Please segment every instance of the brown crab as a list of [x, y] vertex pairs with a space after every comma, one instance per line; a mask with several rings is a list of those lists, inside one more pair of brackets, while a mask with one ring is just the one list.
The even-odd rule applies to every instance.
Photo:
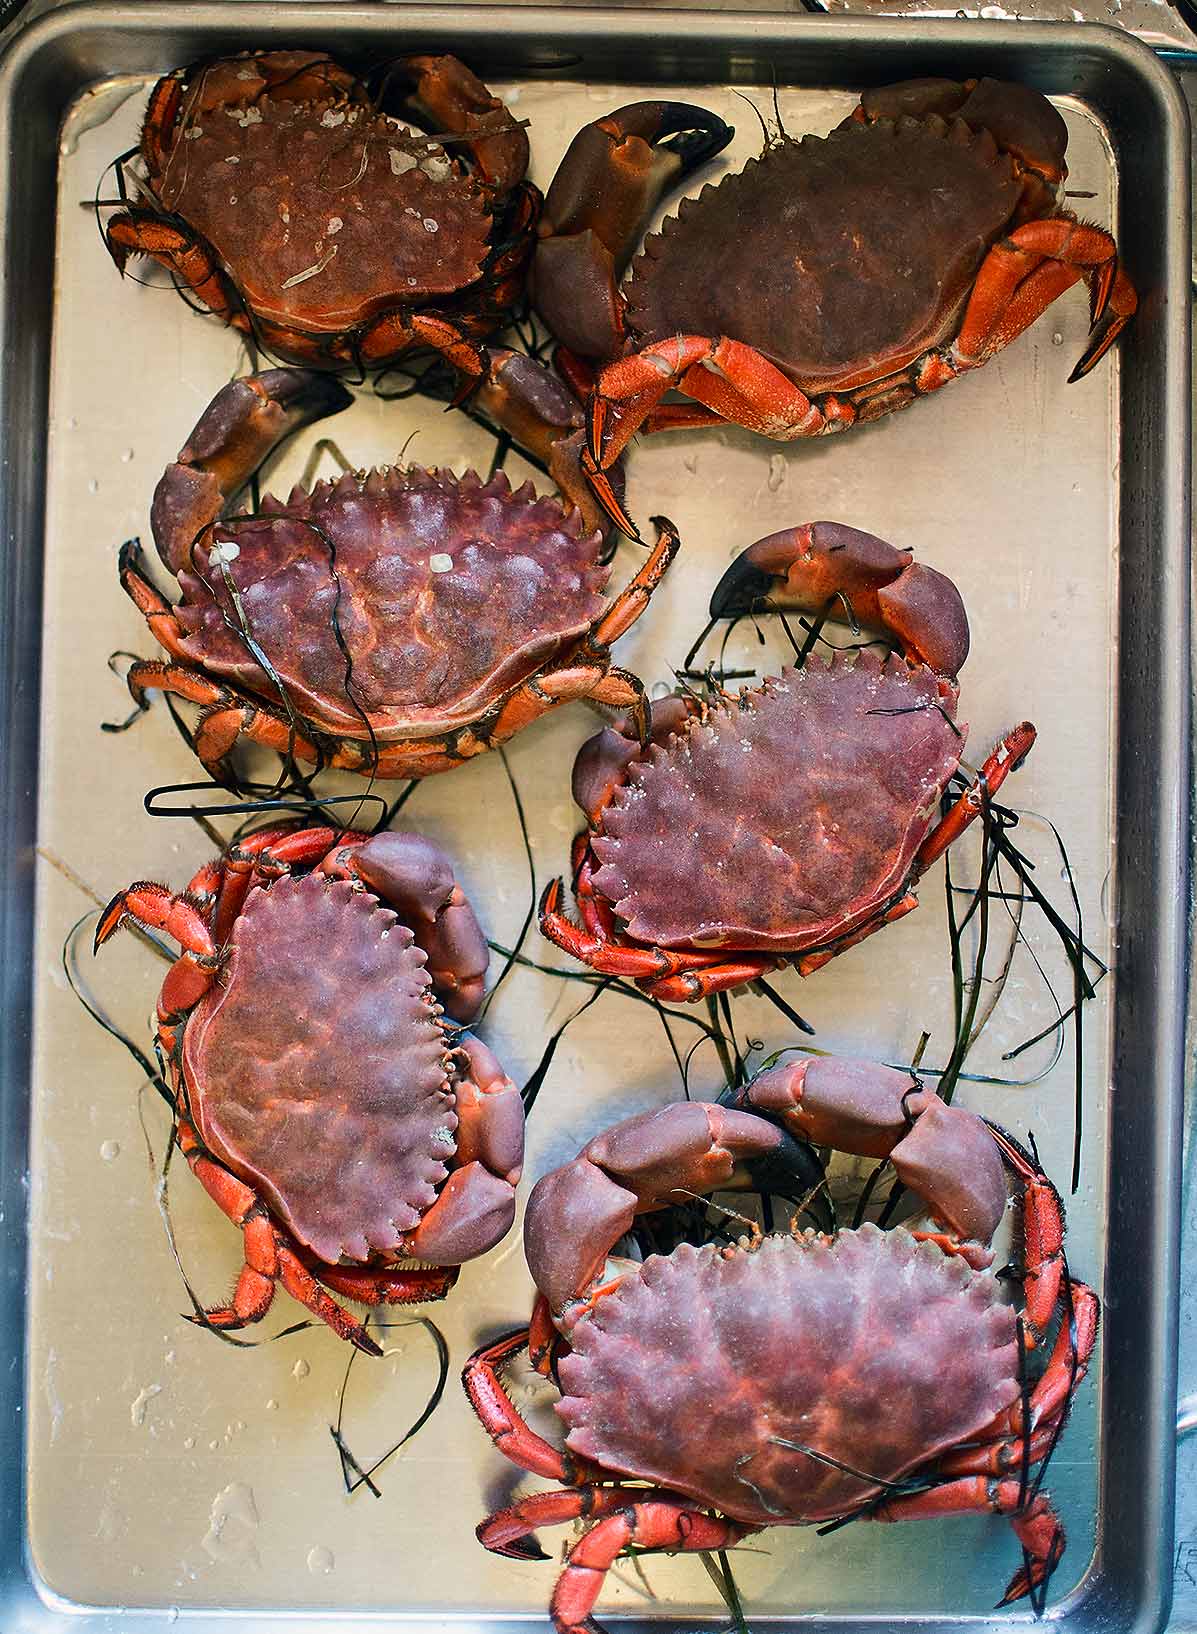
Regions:
[[657, 1000], [689, 1000], [746, 983], [781, 965], [794, 964], [804, 976], [916, 906], [915, 883], [970, 823], [1034, 745], [1035, 729], [1025, 721], [1005, 736], [945, 817], [937, 819], [939, 802], [959, 766], [966, 730], [955, 722], [957, 672], [968, 652], [968, 624], [958, 591], [949, 579], [874, 536], [836, 523], [819, 522], [772, 534], [741, 554], [717, 589], [713, 606], [723, 614], [751, 608], [766, 585], [771, 604], [822, 611], [845, 598], [860, 624], [882, 630], [903, 649], [881, 658], [868, 649], [814, 660], [705, 708], [691, 696], [656, 703], [647, 748], [625, 726], [608, 728], [584, 744], [574, 765], [573, 792], [590, 825], [575, 841], [575, 890], [582, 926], [561, 914], [562, 882], [551, 881], [541, 901], [541, 928], [558, 946], [605, 974], [632, 977]]
[[458, 1266], [493, 1247], [512, 1225], [523, 1152], [523, 1110], [519, 1094], [487, 1046], [462, 1029], [480, 1010], [488, 946], [444, 852], [419, 834], [309, 828], [260, 830], [199, 871], [182, 894], [143, 881], [118, 894], [103, 912], [96, 933], [97, 949], [127, 920], [171, 934], [184, 950], [166, 976], [158, 1001], [158, 1040], [176, 1107], [178, 1145], [207, 1193], [243, 1231], [245, 1263], [231, 1299], [202, 1318], [210, 1326], [236, 1329], [264, 1317], [278, 1283], [359, 1349], [382, 1354], [363, 1327], [327, 1290], [364, 1304], [407, 1303], [442, 1297], [456, 1281]]
[[[537, 1527], [582, 1518], [593, 1525], [569, 1550], [550, 1605], [558, 1631], [586, 1630], [607, 1570], [625, 1548], [718, 1551], [767, 1526], [812, 1524], [856, 1516], [884, 1522], [984, 1510], [1009, 1516], [1025, 1554], [1002, 1603], [1041, 1593], [1066, 1546], [1062, 1526], [1033, 1473], [1054, 1447], [1094, 1345], [1098, 1318], [1097, 1296], [1066, 1274], [1061, 1201], [1038, 1164], [1006, 1134], [966, 1110], [947, 1106], [908, 1074], [865, 1062], [826, 1058], [788, 1060], [761, 1073], [726, 1106], [689, 1101], [627, 1119], [587, 1143], [578, 1158], [537, 1182], [525, 1213], [525, 1252], [538, 1293], [531, 1325], [481, 1349], [465, 1368], [464, 1386], [485, 1428], [510, 1460], [565, 1487], [523, 1498], [478, 1527], [487, 1548], [518, 1558], [543, 1558], [531, 1535]], [[888, 1160], [931, 1218], [928, 1227], [761, 1234], [730, 1246], [682, 1247], [638, 1262], [610, 1256], [640, 1215], [753, 1179], [752, 1164], [770, 1160], [774, 1174], [792, 1160], [793, 1137]], [[523, 1348], [559, 1382], [566, 1445], [559, 1449], [531, 1431], [502, 1385], [501, 1370]], [[1022, 1310], [1003, 1304], [988, 1245], [1006, 1207], [1005, 1165], [1022, 1190]], [[1022, 1359], [1047, 1345], [1056, 1319], [1060, 1326], [1042, 1375], [1024, 1395]]]
[[[643, 695], [638, 680], [610, 663], [610, 646], [641, 614], [677, 548], [677, 535], [662, 518], [657, 543], [629, 585], [610, 602], [604, 597], [603, 541], [578, 510], [524, 486], [513, 492], [501, 471], [488, 480], [413, 465], [350, 474], [280, 500], [266, 496], [256, 515], [219, 520], [223, 508], [282, 436], [350, 401], [335, 378], [311, 371], [278, 369], [232, 383], [219, 393], [158, 485], [151, 513], [158, 556], [179, 581], [183, 598], [173, 608], [141, 573], [136, 542], [122, 551], [121, 580], [170, 660], [135, 662], [126, 679], [139, 706], [149, 689], [169, 690], [203, 707], [193, 746], [210, 774], [223, 780], [230, 751], [241, 737], [306, 761], [388, 777], [420, 777], [451, 768], [501, 742], [559, 703], [580, 697], [639, 711]], [[550, 463], [578, 438], [575, 404], [563, 387], [530, 359], [496, 353], [510, 423], [565, 431], [549, 451]]]
[[141, 138], [140, 203], [112, 217], [105, 232], [110, 252], [122, 272], [130, 255], [151, 255], [212, 312], [285, 360], [329, 367], [375, 368], [391, 363], [413, 347], [432, 348], [472, 368], [475, 340], [502, 325], [521, 291], [542, 199], [525, 178], [529, 150], [525, 132], [472, 72], [452, 56], [413, 56], [390, 65], [386, 84], [411, 90], [403, 110], [436, 135], [426, 136], [382, 112], [359, 79], [322, 52], [268, 50], [200, 63], [164, 76], [152, 92]]
[[[822, 434], [882, 416], [989, 360], [1079, 279], [1089, 283], [1094, 334], [1071, 379], [1091, 370], [1136, 311], [1136, 291], [1119, 267], [1113, 237], [1061, 207], [1067, 127], [1045, 97], [1028, 86], [996, 80], [920, 79], [866, 91], [853, 115], [825, 138], [777, 139], [741, 171], [691, 197], [644, 244], [623, 295], [616, 284], [643, 228], [643, 177], [622, 164], [618, 129], [635, 118], [635, 108], [622, 109], [575, 139], [585, 163], [564, 162], [546, 198], [534, 273], [538, 308], [566, 350], [560, 361], [579, 392], [593, 377], [581, 358], [604, 365], [588, 399], [589, 445], [596, 491], [621, 528], [635, 530], [602, 475], [637, 431], [728, 420], [780, 440]], [[672, 387], [695, 401], [657, 407]]]

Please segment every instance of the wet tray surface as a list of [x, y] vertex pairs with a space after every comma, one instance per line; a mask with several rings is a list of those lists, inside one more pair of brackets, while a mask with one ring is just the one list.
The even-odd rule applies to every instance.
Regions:
[[[111, 1627], [125, 1605], [206, 1625], [208, 1612], [239, 1612], [255, 1627], [291, 1611], [491, 1622], [542, 1617], [554, 1569], [485, 1555], [472, 1528], [516, 1481], [472, 1420], [454, 1374], [475, 1344], [526, 1315], [531, 1296], [515, 1236], [430, 1310], [452, 1349], [451, 1383], [431, 1424], [380, 1473], [381, 1498], [344, 1494], [330, 1436], [348, 1357], [329, 1333], [313, 1328], [244, 1350], [222, 1345], [176, 1318], [185, 1298], [163, 1231], [138, 1111], [160, 1155], [167, 1121], [123, 1052], [88, 1022], [62, 977], [62, 938], [90, 903], [138, 877], [184, 882], [212, 848], [194, 824], [145, 817], [141, 794], [197, 773], [160, 705], [124, 738], [98, 732], [127, 706], [107, 655], [153, 646], [115, 580], [118, 543], [146, 530], [152, 484], [219, 383], [245, 367], [238, 339], [189, 313], [168, 288], [119, 281], [84, 208], [110, 158], [135, 141], [145, 91], [163, 68], [231, 47], [304, 42], [377, 59], [432, 47], [457, 50], [530, 125], [533, 179], [543, 186], [577, 126], [621, 103], [660, 93], [709, 105], [739, 127], [712, 178], [757, 150], [759, 124], [732, 86], [781, 118], [789, 134], [826, 131], [850, 110], [862, 85], [923, 73], [1025, 76], [1053, 96], [1069, 124], [1070, 185], [1094, 194], [1085, 217], [1114, 224], [1143, 307], [1125, 346], [1078, 387], [1064, 385], [1087, 331], [1084, 296], [1073, 291], [993, 364], [903, 414], [819, 443], [771, 445], [732, 428], [645, 441], [630, 461], [630, 508], [672, 516], [684, 538], [682, 557], [617, 659], [661, 687], [703, 625], [710, 589], [732, 555], [757, 536], [820, 515], [855, 523], [905, 545], [958, 580], [974, 626], [960, 705], [975, 760], [1015, 718], [1034, 718], [1040, 743], [1003, 797], [1025, 814], [1018, 838], [1062, 908], [1068, 895], [1048, 818], [1065, 836], [1091, 946], [1116, 969], [1086, 1013], [1082, 1185], [1070, 1202], [1070, 1263], [1105, 1299], [1102, 1346], [1049, 1476], [1070, 1538], [1051, 1612], [1079, 1626], [1152, 1627], [1159, 1621], [1170, 1512], [1173, 1289], [1186, 774], [1187, 512], [1187, 174], [1180, 100], [1152, 57], [1122, 35], [1084, 29], [926, 26], [915, 41], [871, 20], [673, 19], [663, 13], [293, 10], [229, 7], [65, 8], [20, 39], [0, 81], [0, 134], [9, 153], [2, 397], [8, 571], [1, 582], [7, 864], [2, 926], [9, 1014], [36, 1019], [2, 1034], [7, 1387], [26, 1358], [24, 1412], [9, 1414], [5, 1628], [53, 1626], [68, 1609]], [[896, 1614], [924, 1629], [1029, 1623], [1027, 1610], [989, 1614], [1017, 1559], [1008, 1526], [983, 1517], [839, 1531], [773, 1530], [734, 1557], [748, 1616], [850, 1629]], [[829, 1050], [906, 1061], [925, 1028], [932, 1062], [947, 1054], [953, 1007], [940, 875], [924, 882], [922, 910], [810, 979], [776, 982]], [[528, 1129], [532, 1179], [613, 1120], [678, 1094], [677, 1068], [654, 1012], [610, 993], [565, 1033]], [[418, 788], [400, 819], [444, 842], [493, 939], [509, 947], [529, 904], [528, 867], [504, 764], [493, 755]], [[1038, 1140], [1048, 1171], [1066, 1180], [1072, 1145], [1072, 1046], [1049, 1071], [1050, 1044], [1004, 1064], [1002, 1053], [1051, 1021], [1051, 1002], [1025, 948], [967, 1066], [1030, 1087], [963, 1085], [960, 1098]], [[412, 432], [411, 458], [460, 470], [491, 458], [487, 434], [425, 402], [382, 403], [364, 394], [349, 413], [297, 440], [269, 479], [284, 492], [329, 434], [356, 466], [391, 461]], [[516, 738], [507, 759], [525, 805], [538, 883], [569, 867], [569, 766], [594, 717], [573, 706]], [[425, 1329], [390, 1329], [384, 1363], [355, 1365], [346, 1399], [345, 1434], [364, 1463], [419, 1412], [436, 1372]], [[520, 968], [504, 984], [483, 1033], [521, 1082], [580, 993], [558, 977]], [[611, 1575], [599, 1614], [692, 1620], [721, 1614], [701, 1562], [657, 1557]], [[222, 1298], [239, 1258], [237, 1235], [176, 1164], [168, 1203], [188, 1273], [206, 1300]], [[80, 967], [90, 990], [139, 1039], [162, 973], [157, 960], [129, 937]], [[769, 1050], [795, 1041], [778, 1012], [751, 996], [733, 1001], [737, 1033]], [[783, 635], [735, 635], [728, 659], [766, 674], [786, 659]], [[718, 1061], [705, 1049], [693, 1060], [691, 1093], [717, 1093]], [[1069, 976], [1039, 926], [1026, 935], [1063, 992]], [[258, 1340], [298, 1317], [282, 1295]], [[634, 572], [637, 553], [621, 545], [613, 582]], [[526, 951], [556, 964], [535, 935]]]

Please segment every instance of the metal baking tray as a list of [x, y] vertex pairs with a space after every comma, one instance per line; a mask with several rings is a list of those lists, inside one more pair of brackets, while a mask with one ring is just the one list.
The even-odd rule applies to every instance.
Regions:
[[[777, 526], [829, 514], [908, 543], [963, 585], [976, 636], [962, 691], [974, 751], [1023, 711], [1038, 719], [1042, 740], [1011, 791], [1046, 880], [1060, 869], [1038, 811], [1066, 829], [1091, 940], [1116, 965], [1087, 1026], [1083, 1185], [1070, 1204], [1072, 1265], [1104, 1294], [1103, 1342], [1051, 1475], [1071, 1542], [1047, 1615], [1070, 1628], [1150, 1631], [1165, 1620], [1171, 1548], [1177, 1213], [1188, 854], [1188, 162], [1185, 108], [1168, 74], [1142, 45], [1107, 29], [642, 11], [241, 4], [64, 7], [23, 31], [0, 67], [0, 150], [5, 156], [0, 436], [6, 570], [0, 578], [4, 861], [0, 924], [7, 1025], [0, 1030], [0, 1624], [6, 1629], [244, 1626], [454, 1624], [539, 1626], [553, 1569], [495, 1560], [476, 1548], [472, 1526], [514, 1483], [451, 1386], [431, 1425], [387, 1468], [382, 1498], [343, 1495], [328, 1432], [346, 1359], [329, 1335], [310, 1330], [241, 1352], [187, 1326], [138, 1132], [136, 1074], [73, 1004], [56, 957], [66, 928], [88, 905], [74, 879], [105, 895], [136, 876], [183, 881], [211, 847], [193, 827], [142, 815], [143, 790], [195, 774], [160, 709], [123, 740], [100, 737], [98, 724], [124, 707], [102, 661], [114, 647], [151, 648], [115, 583], [114, 546], [144, 526], [153, 480], [215, 388], [239, 366], [237, 341], [173, 299], [115, 279], [81, 205], [106, 162], [135, 136], [141, 91], [164, 68], [222, 50], [301, 42], [372, 60], [429, 48], [457, 50], [530, 117], [538, 182], [577, 125], [656, 86], [735, 116], [737, 162], [754, 150], [756, 121], [733, 87], [797, 132], [830, 128], [863, 85], [927, 73], [1019, 76], [1056, 97], [1070, 125], [1072, 184], [1096, 195], [1086, 212], [1114, 224], [1142, 309], [1119, 355], [1077, 388], [1063, 383], [1085, 333], [1084, 301], [1074, 294], [989, 367], [903, 415], [819, 444], [769, 445], [730, 429], [645, 443], [632, 461], [630, 504], [674, 514], [688, 543], [678, 566], [620, 658], [660, 685], [698, 628], [709, 589], [731, 553]], [[988, 1612], [1017, 1553], [1007, 1527], [983, 1518], [839, 1532], [775, 1531], [736, 1562], [751, 1621], [836, 1630], [1029, 1625], [1029, 1611]], [[783, 987], [828, 1048], [897, 1057], [950, 1012], [940, 906], [928, 881], [922, 910], [808, 983]], [[656, 1019], [604, 999], [566, 1035], [530, 1126], [530, 1174], [543, 1172], [605, 1123], [678, 1092]], [[402, 817], [446, 840], [492, 934], [510, 943], [527, 904], [527, 873], [502, 763], [491, 757], [421, 787]], [[511, 746], [510, 769], [525, 797], [538, 879], [562, 870], [573, 825], [565, 768], [593, 721], [574, 709], [538, 725]], [[425, 464], [485, 457], [470, 426], [422, 406], [364, 400], [330, 430], [358, 464], [391, 458], [412, 428]], [[350, 1437], [369, 1457], [409, 1421], [431, 1377], [431, 1355], [416, 1330], [394, 1334], [391, 1360], [354, 1376]], [[614, 1574], [599, 1611], [641, 1626], [719, 1620], [722, 1612], [697, 1561], [652, 1559], [644, 1582]], [[458, 1365], [477, 1340], [523, 1315], [529, 1295], [515, 1242], [464, 1275], [454, 1299], [436, 1310]], [[576, 1000], [559, 979], [521, 970], [495, 1004], [487, 1034], [517, 1078]], [[1032, 1089], [963, 1091], [1015, 1130], [1034, 1129], [1054, 1173], [1067, 1173], [1072, 1078], [1066, 1060]], [[189, 1271], [216, 1298], [236, 1259], [235, 1235], [183, 1176], [172, 1185], [172, 1210]], [[85, 975], [127, 1030], [142, 1030], [161, 967], [130, 939]], [[1034, 985], [1020, 974], [976, 1061], [987, 1072], [1036, 1019]], [[776, 1047], [794, 1035], [760, 999], [736, 1010], [743, 1035]], [[297, 474], [312, 440], [286, 456], [275, 486]], [[701, 1060], [692, 1088], [717, 1088], [716, 1063]], [[734, 651], [761, 665], [751, 634]], [[293, 1318], [280, 1299], [269, 1334]]]

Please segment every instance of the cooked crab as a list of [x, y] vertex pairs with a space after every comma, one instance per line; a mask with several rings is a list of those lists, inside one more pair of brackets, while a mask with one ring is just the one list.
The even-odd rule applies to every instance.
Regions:
[[152, 92], [141, 138], [140, 202], [110, 219], [105, 238], [122, 271], [131, 255], [151, 255], [215, 314], [282, 358], [312, 365], [373, 368], [390, 363], [414, 347], [429, 347], [467, 363], [475, 351], [469, 342], [500, 327], [521, 291], [542, 199], [525, 177], [529, 146], [523, 129], [471, 71], [452, 56], [409, 56], [389, 66], [386, 86], [411, 90], [403, 109], [436, 135], [427, 136], [383, 112], [357, 77], [320, 52], [271, 50], [204, 62], [166, 75]]
[[[727, 1106], [687, 1101], [627, 1119], [590, 1141], [575, 1160], [540, 1180], [529, 1198], [523, 1242], [538, 1293], [531, 1324], [481, 1349], [465, 1368], [464, 1385], [484, 1426], [506, 1458], [564, 1488], [522, 1498], [478, 1527], [487, 1548], [518, 1558], [543, 1558], [531, 1535], [539, 1526], [583, 1519], [589, 1528], [570, 1549], [550, 1603], [560, 1634], [587, 1628], [607, 1570], [625, 1549], [720, 1550], [772, 1525], [806, 1525], [854, 1516], [883, 1522], [985, 1510], [1009, 1516], [1025, 1554], [1002, 1603], [1041, 1593], [1065, 1548], [1064, 1531], [1034, 1472], [1054, 1447], [1096, 1340], [1099, 1304], [1091, 1289], [1067, 1277], [1060, 1199], [1037, 1162], [1001, 1131], [966, 1110], [947, 1106], [908, 1074], [862, 1061], [788, 1058], [759, 1075]], [[768, 1161], [773, 1175], [793, 1164], [794, 1137], [888, 1160], [930, 1218], [928, 1225], [754, 1234], [732, 1245], [682, 1246], [639, 1263], [612, 1255], [640, 1215], [756, 1179], [752, 1166]], [[525, 1348], [560, 1385], [564, 1449], [533, 1433], [503, 1386], [502, 1369]], [[1006, 1206], [1006, 1169], [1022, 1192], [1021, 1310], [1004, 1303], [988, 1246]], [[1051, 1348], [1034, 1388], [1025, 1385], [1024, 1357]]]
[[199, 871], [183, 894], [143, 881], [116, 895], [96, 929], [97, 948], [128, 920], [173, 935], [183, 951], [166, 976], [158, 1001], [158, 1039], [175, 1104], [178, 1146], [206, 1191], [243, 1233], [245, 1262], [231, 1299], [202, 1318], [210, 1327], [239, 1328], [267, 1314], [277, 1282], [343, 1337], [368, 1352], [382, 1354], [359, 1321], [327, 1292], [370, 1305], [442, 1298], [456, 1280], [459, 1265], [493, 1247], [512, 1225], [523, 1152], [523, 1107], [518, 1092], [488, 1048], [462, 1028], [478, 1014], [489, 955], [485, 939], [443, 851], [419, 834], [310, 828], [260, 830]]
[[562, 881], [551, 881], [541, 901], [541, 928], [558, 946], [605, 974], [632, 977], [656, 999], [689, 1000], [746, 983], [781, 965], [794, 964], [804, 976], [918, 905], [914, 887], [1031, 750], [1036, 731], [1024, 721], [1005, 736], [946, 815], [938, 818], [940, 800], [959, 768], [966, 730], [956, 722], [956, 674], [968, 652], [968, 620], [953, 582], [873, 535], [823, 521], [786, 530], [758, 542], [733, 563], [715, 595], [721, 613], [750, 607], [767, 585], [772, 605], [825, 609], [843, 597], [861, 624], [882, 630], [902, 648], [881, 658], [869, 649], [817, 658], [707, 707], [688, 695], [655, 704], [647, 748], [626, 726], [608, 728], [584, 744], [574, 765], [573, 792], [590, 825], [575, 842], [574, 877], [581, 927], [561, 914]]
[[[636, 678], [610, 663], [610, 646], [640, 615], [677, 549], [677, 536], [663, 519], [656, 546], [626, 589], [607, 601], [601, 535], [589, 529], [579, 510], [524, 486], [513, 492], [501, 471], [488, 480], [410, 465], [347, 475], [280, 500], [266, 496], [256, 514], [220, 520], [222, 508], [283, 435], [348, 403], [348, 394], [332, 377], [309, 371], [277, 370], [235, 382], [220, 391], [157, 486], [152, 512], [153, 534], [162, 563], [178, 578], [183, 597], [172, 607], [141, 572], [136, 543], [122, 552], [121, 580], [170, 658], [133, 663], [126, 679], [139, 705], [150, 688], [173, 692], [203, 707], [193, 745], [208, 772], [224, 781], [230, 752], [240, 737], [309, 762], [390, 777], [420, 777], [452, 767], [498, 744], [561, 702], [579, 697], [639, 711], [644, 694]], [[555, 453], [577, 441], [570, 394], [529, 360], [508, 356], [497, 376], [516, 424], [560, 410]]]
[[[1089, 284], [1094, 335], [1071, 378], [1085, 374], [1107, 350], [1136, 310], [1136, 293], [1118, 263], [1113, 237], [1062, 208], [1066, 124], [1044, 96], [1026, 85], [994, 80], [920, 79], [866, 91], [853, 115], [826, 137], [778, 138], [743, 169], [689, 199], [643, 244], [624, 294], [616, 283], [643, 230], [642, 180], [620, 164], [617, 134], [598, 134], [635, 117], [627, 108], [578, 136], [588, 164], [563, 165], [546, 199], [534, 272], [537, 304], [566, 351], [561, 360], [578, 391], [593, 377], [581, 359], [604, 365], [589, 399], [589, 438], [596, 491], [619, 526], [634, 530], [602, 475], [637, 430], [730, 421], [777, 440], [817, 435], [880, 417], [988, 361], [1079, 279]], [[694, 402], [658, 407], [674, 387]]]

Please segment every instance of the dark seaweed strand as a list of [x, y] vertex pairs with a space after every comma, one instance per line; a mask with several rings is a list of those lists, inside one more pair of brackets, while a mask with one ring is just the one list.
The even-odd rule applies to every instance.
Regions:
[[[988, 881], [998, 854], [992, 842], [994, 826], [988, 797], [983, 794], [981, 804], [982, 844], [982, 866], [976, 897], [957, 928], [953, 942], [953, 983], [957, 1030], [952, 1052], [939, 1080], [938, 1093], [946, 1104], [950, 1104], [969, 1048], [973, 1025], [980, 999], [988, 939], [989, 917]], [[976, 908], [978, 916], [977, 951], [966, 1003], [957, 980], [962, 968], [959, 956], [959, 937]], [[949, 924], [955, 924], [954, 912], [949, 913]]]
[[768, 999], [800, 1032], [809, 1036], [816, 1036], [816, 1029], [783, 999], [761, 976], [749, 983], [750, 990]]
[[721, 1549], [717, 1553], [718, 1564], [710, 1551], [701, 1551], [700, 1560], [725, 1603], [731, 1618], [730, 1628], [733, 1634], [750, 1634], [749, 1628], [740, 1596], [726, 1551]]
[[72, 993], [94, 1022], [127, 1050], [144, 1074], [145, 1078], [173, 1108], [173, 1100], [163, 1075], [158, 1066], [133, 1039], [113, 1023], [85, 991], [76, 963], [78, 937], [83, 929], [93, 918], [98, 917], [98, 910], [88, 910], [71, 927], [65, 937], [60, 954], [61, 966]]
[[523, 801], [505, 750], [500, 746], [496, 749], [506, 775], [514, 803], [528, 870], [530, 895], [528, 907], [514, 948], [507, 954], [502, 970], [485, 998], [478, 1017], [479, 1022], [486, 1015], [496, 994], [513, 967], [521, 953], [536, 912], [538, 896], [535, 864]]
[[[438, 1375], [436, 1383], [418, 1417], [391, 1447], [366, 1468], [361, 1465], [349, 1448], [343, 1433], [343, 1421], [347, 1388], [351, 1372], [360, 1352], [355, 1348], [349, 1358], [339, 1391], [336, 1424], [329, 1426], [330, 1434], [339, 1456], [346, 1495], [351, 1495], [364, 1484], [376, 1499], [383, 1495], [373, 1478], [380, 1468], [423, 1428], [437, 1408], [443, 1396], [449, 1372], [449, 1347], [441, 1330], [429, 1317], [417, 1316], [409, 1320], [390, 1324], [379, 1324], [380, 1328], [421, 1326], [431, 1336], [438, 1357]], [[363, 1326], [369, 1328], [368, 1316]]]
[[[219, 526], [230, 532], [248, 524], [266, 520], [268, 524], [278, 521], [296, 522], [316, 534], [328, 551], [330, 576], [335, 586], [335, 598], [330, 618], [330, 627], [344, 662], [343, 686], [346, 699], [365, 729], [370, 747], [370, 773], [365, 793], [360, 797], [363, 802], [370, 794], [378, 771], [380, 747], [370, 718], [356, 694], [353, 678], [354, 662], [341, 625], [340, 610], [345, 588], [337, 567], [337, 552], [335, 542], [325, 528], [308, 518], [283, 512], [264, 517], [259, 513], [249, 513], [222, 521]], [[287, 710], [291, 730], [287, 758], [295, 771], [293, 749], [298, 721], [305, 718], [290, 706], [281, 679], [250, 632], [239, 590], [223, 555], [218, 555], [218, 564], [227, 594], [234, 607], [243, 637], [253, 657], [263, 667], [278, 690]], [[352, 831], [357, 813], [345, 827]], [[309, 728], [306, 734], [315, 742], [317, 736]], [[192, 551], [193, 567], [195, 546], [193, 542]]]

